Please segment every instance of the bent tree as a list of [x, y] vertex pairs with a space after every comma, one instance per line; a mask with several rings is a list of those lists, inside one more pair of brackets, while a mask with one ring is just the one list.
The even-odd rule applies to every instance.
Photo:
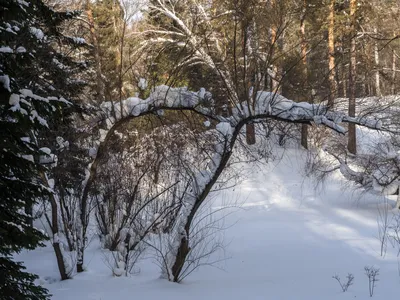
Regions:
[[[166, 86], [160, 86], [155, 88], [148, 99], [130, 98], [118, 103], [105, 102], [102, 106], [102, 114], [98, 117], [107, 119], [107, 128], [102, 130], [96, 152], [90, 165], [84, 187], [81, 202], [82, 221], [87, 220], [87, 206], [90, 196], [90, 190], [95, 180], [100, 158], [106, 151], [111, 135], [128, 123], [132, 119], [151, 114], [162, 115], [164, 111], [175, 111], [180, 112], [189, 111], [211, 120], [216, 125], [207, 130], [214, 131], [213, 152], [208, 161], [203, 168], [190, 173], [190, 181], [191, 188], [186, 190], [182, 198], [182, 205], [171, 232], [172, 238], [171, 248], [168, 254], [164, 259], [163, 273], [169, 281], [179, 282], [182, 269], [191, 250], [190, 231], [193, 220], [202, 204], [226, 167], [233, 152], [235, 144], [245, 125], [272, 119], [289, 123], [309, 124], [314, 123], [322, 125], [344, 135], [346, 131], [339, 123], [348, 123], [375, 129], [382, 129], [382, 124], [379, 120], [373, 119], [351, 117], [342, 113], [330, 111], [327, 106], [307, 103], [297, 103], [275, 93], [261, 91], [256, 93], [256, 102], [249, 106], [247, 101], [239, 102], [231, 108], [231, 113], [227, 116], [223, 116], [217, 113], [211, 94], [202, 89], [198, 93], [189, 91], [185, 88], [173, 88]], [[82, 243], [78, 252], [78, 261], [83, 264], [84, 242], [84, 232], [82, 232]]]

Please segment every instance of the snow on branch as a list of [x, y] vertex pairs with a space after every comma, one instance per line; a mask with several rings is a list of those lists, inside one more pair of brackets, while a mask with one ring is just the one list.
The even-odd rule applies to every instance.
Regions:
[[131, 97], [121, 102], [106, 102], [101, 105], [102, 111], [111, 122], [112, 123], [122, 119], [123, 116], [132, 117], [132, 116], [136, 117], [149, 112], [159, 112], [165, 109], [191, 109], [196, 112], [212, 117], [214, 114], [211, 107], [213, 107], [211, 94], [202, 89], [198, 92], [192, 92], [187, 90], [187, 88], [173, 88], [163, 85], [155, 88], [151, 94], [150, 97], [144, 100], [136, 97]]
[[110, 122], [109, 127], [125, 117], [135, 117], [152, 112], [159, 113], [163, 110], [177, 110], [182, 109], [194, 111], [209, 118], [222, 122], [228, 122], [234, 127], [240, 122], [248, 120], [249, 122], [258, 119], [265, 119], [272, 118], [287, 122], [302, 123], [310, 123], [321, 124], [330, 128], [340, 133], [344, 134], [347, 130], [339, 123], [351, 123], [365, 127], [378, 130], [384, 130], [381, 120], [371, 117], [350, 117], [341, 112], [329, 111], [327, 106], [320, 104], [311, 104], [304, 102], [296, 102], [288, 99], [276, 93], [261, 91], [258, 92], [254, 104], [249, 106], [248, 102], [245, 101], [232, 108], [232, 114], [228, 117], [224, 117], [216, 113], [215, 106], [211, 93], [207, 92], [203, 88], [197, 92], [189, 91], [186, 87], [178, 88], [174, 88], [163, 85], [155, 88], [148, 99], [143, 100], [136, 97], [131, 97], [121, 102], [104, 102], [101, 106], [102, 111]]

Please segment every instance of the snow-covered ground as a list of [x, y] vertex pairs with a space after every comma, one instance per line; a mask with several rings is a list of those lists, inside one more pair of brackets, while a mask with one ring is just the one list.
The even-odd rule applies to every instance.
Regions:
[[[94, 299], [98, 300], [137, 299], [208, 299], [239, 299], [254, 300], [258, 299], [287, 300], [369, 299], [368, 280], [364, 270], [364, 266], [373, 266], [380, 269], [374, 299], [398, 299], [400, 294], [400, 261], [396, 256], [396, 251], [389, 246], [385, 257], [381, 258], [377, 224], [378, 208], [382, 209], [383, 198], [375, 195], [362, 195], [350, 189], [344, 189], [339, 175], [329, 179], [322, 189], [314, 190], [315, 182], [304, 178], [302, 170], [305, 161], [303, 152], [296, 150], [286, 150], [284, 157], [280, 162], [260, 167], [250, 164], [246, 166], [249, 175], [234, 189], [226, 191], [213, 200], [213, 209], [218, 209], [227, 202], [238, 201], [243, 206], [226, 217], [225, 224], [228, 228], [224, 233], [226, 259], [216, 267], [206, 266], [195, 272], [180, 285], [159, 278], [160, 271], [151, 257], [140, 261], [140, 272], [130, 277], [113, 277], [96, 240], [91, 243], [85, 255], [88, 270], [70, 280], [59, 282], [53, 249], [48, 247], [29, 252], [23, 252], [17, 259], [25, 261], [29, 270], [40, 275], [42, 283], [49, 289], [55, 299]], [[344, 294], [332, 276], [338, 274], [343, 281], [349, 272], [355, 276], [354, 283]]]

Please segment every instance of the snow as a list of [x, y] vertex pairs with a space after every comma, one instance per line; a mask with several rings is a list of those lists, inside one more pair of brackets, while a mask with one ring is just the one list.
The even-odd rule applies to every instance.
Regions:
[[20, 92], [22, 96], [26, 98], [27, 97], [32, 98], [36, 100], [45, 101], [43, 102], [48, 102], [48, 99], [42, 97], [34, 94], [30, 89], [22, 89], [18, 92]]
[[23, 0], [17, 0], [18, 3], [24, 6], [28, 7], [29, 6], [29, 2], [27, 2]]
[[50, 149], [46, 147], [43, 147], [38, 150], [40, 151], [46, 154], [46, 155], [50, 155], [51, 153], [51, 149]]
[[13, 50], [8, 46], [1, 46], [0, 49], [0, 53], [13, 53]]
[[[9, 27], [5, 29], [7, 30], [5, 31], [15, 34], [17, 33], [13, 30], [11, 29], [13, 28]], [[8, 23], [8, 25], [9, 25], [9, 24]]]
[[138, 84], [139, 89], [144, 90], [147, 88], [148, 84], [145, 78], [140, 78]]
[[382, 122], [372, 117], [348, 117], [343, 112], [329, 111], [327, 105], [315, 104], [311, 104], [304, 102], [297, 103], [278, 94], [264, 91], [258, 91], [254, 104], [246, 101], [237, 104], [232, 109], [232, 115], [226, 118], [216, 114], [213, 105], [212, 95], [203, 88], [196, 92], [189, 91], [186, 87], [174, 88], [164, 85], [154, 87], [148, 99], [141, 99], [134, 96], [122, 101], [102, 103], [100, 107], [108, 118], [111, 126], [117, 121], [124, 117], [137, 116], [151, 111], [157, 112], [163, 109], [191, 109], [200, 113], [205, 116], [220, 120], [221, 121], [230, 123], [232, 127], [236, 126], [240, 121], [250, 117], [254, 119], [262, 119], [273, 117], [283, 120], [298, 122], [300, 121], [307, 122], [313, 121], [317, 124], [322, 124], [340, 133], [346, 133], [345, 128], [338, 123], [341, 122], [361, 124], [366, 127], [374, 129], [382, 129]]
[[86, 44], [86, 40], [84, 38], [78, 37], [72, 37], [73, 41], [77, 44]]
[[19, 224], [13, 223], [15, 222], [3, 221], [4, 222], [9, 225], [14, 227], [18, 229], [19, 231], [24, 232], [24, 231], [23, 227]]
[[172, 88], [165, 85], [154, 87], [150, 95], [147, 99], [142, 99], [135, 97], [130, 97], [124, 100], [120, 103], [119, 101], [114, 103], [110, 102], [105, 102], [100, 105], [104, 113], [115, 122], [113, 112], [115, 110], [115, 117], [120, 120], [121, 116], [121, 103], [122, 107], [123, 116], [137, 116], [150, 110], [157, 111], [162, 114], [162, 108], [194, 108], [205, 112], [209, 112], [208, 108], [201, 107], [197, 107], [201, 102], [206, 100], [198, 96], [203, 94], [208, 95], [209, 93], [204, 92], [201, 90], [198, 92], [194, 92], [188, 91], [186, 87], [176, 88]]
[[68, 68], [58, 60], [55, 58], [52, 59], [52, 60], [55, 65], [60, 69], [62, 70]]
[[42, 126], [47, 127], [48, 127], [48, 125], [47, 121], [38, 114], [36, 110], [33, 110], [32, 109], [30, 118], [32, 121], [37, 120]]
[[216, 128], [217, 132], [218, 130], [222, 135], [227, 136], [231, 135], [232, 131], [232, 127], [231, 127], [230, 123], [226, 122], [221, 122], [217, 124]]
[[0, 78], [0, 84], [2, 84], [4, 88], [5, 89], [11, 92], [10, 85], [10, 79], [8, 75], [1, 75]]
[[21, 155], [22, 158], [31, 162], [34, 162], [34, 158], [33, 155]]
[[95, 158], [97, 154], [97, 148], [93, 147], [91, 147], [90, 146], [89, 151], [88, 155], [92, 158]]
[[16, 49], [17, 54], [18, 53], [25, 53], [26, 51], [26, 49], [24, 47], [20, 46]]
[[45, 36], [44, 35], [43, 31], [41, 29], [33, 27], [30, 27], [30, 32], [39, 40], [43, 40]]
[[[130, 299], [134, 294], [137, 299], [165, 299], [184, 300], [259, 299], [300, 300], [369, 299], [367, 278], [364, 273], [364, 267], [373, 265], [381, 270], [373, 299], [396, 299], [400, 292], [398, 268], [399, 260], [390, 246], [384, 258], [380, 257], [377, 225], [378, 207], [382, 208], [383, 198], [368, 194], [362, 195], [343, 189], [343, 179], [338, 172], [323, 188], [314, 190], [315, 183], [303, 177], [302, 170], [305, 163], [306, 152], [288, 148], [285, 152], [277, 149], [277, 156], [283, 156], [282, 160], [268, 165], [242, 164], [236, 167], [243, 169], [246, 175], [239, 185], [215, 196], [210, 204], [214, 212], [227, 206], [226, 202], [236, 198], [241, 209], [227, 208], [220, 213], [226, 215], [224, 237], [226, 244], [224, 251], [226, 259], [215, 268], [206, 266], [195, 272], [180, 285], [159, 279], [159, 270], [150, 255], [139, 263], [140, 273], [130, 277], [113, 277], [112, 272], [104, 261], [104, 254], [99, 248], [100, 242], [96, 240], [91, 243], [85, 255], [87, 259], [87, 271], [77, 275], [71, 280], [59, 282], [56, 263], [51, 246], [33, 251], [25, 251], [16, 258], [25, 262], [29, 270], [39, 274], [42, 282], [56, 300], [77, 299]], [[348, 272], [355, 276], [354, 284], [344, 294], [332, 276], [338, 274], [343, 281]], [[388, 204], [394, 204], [393, 198]]]

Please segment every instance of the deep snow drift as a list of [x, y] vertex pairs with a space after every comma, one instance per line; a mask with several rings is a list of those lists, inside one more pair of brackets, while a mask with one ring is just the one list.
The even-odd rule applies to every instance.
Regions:
[[[377, 218], [383, 207], [384, 198], [374, 195], [361, 195], [351, 189], [344, 189], [340, 174], [330, 179], [323, 188], [314, 189], [315, 182], [304, 177], [302, 170], [305, 162], [305, 153], [298, 150], [286, 150], [281, 161], [262, 166], [250, 164], [245, 166], [246, 179], [233, 189], [218, 193], [211, 205], [214, 211], [228, 203], [238, 202], [243, 207], [223, 210], [221, 214], [227, 214], [224, 224], [225, 260], [213, 266], [205, 266], [195, 272], [180, 285], [159, 279], [160, 271], [152, 258], [145, 258], [139, 264], [140, 272], [130, 277], [113, 278], [97, 240], [91, 242], [86, 254], [87, 271], [77, 275], [71, 280], [59, 282], [53, 249], [49, 247], [21, 253], [16, 259], [25, 261], [29, 270], [40, 275], [40, 280], [50, 291], [54, 299], [95, 299], [99, 300], [136, 299], [246, 299], [298, 300], [361, 299], [369, 299], [368, 280], [364, 270], [365, 265], [381, 269], [373, 299], [398, 299], [400, 292], [400, 260], [396, 256], [396, 250], [389, 245], [384, 259], [380, 255]], [[339, 285], [332, 277], [337, 274], [343, 281], [349, 272], [355, 276], [354, 283], [346, 293], [342, 292]], [[394, 205], [394, 198], [389, 200], [389, 204]]]

